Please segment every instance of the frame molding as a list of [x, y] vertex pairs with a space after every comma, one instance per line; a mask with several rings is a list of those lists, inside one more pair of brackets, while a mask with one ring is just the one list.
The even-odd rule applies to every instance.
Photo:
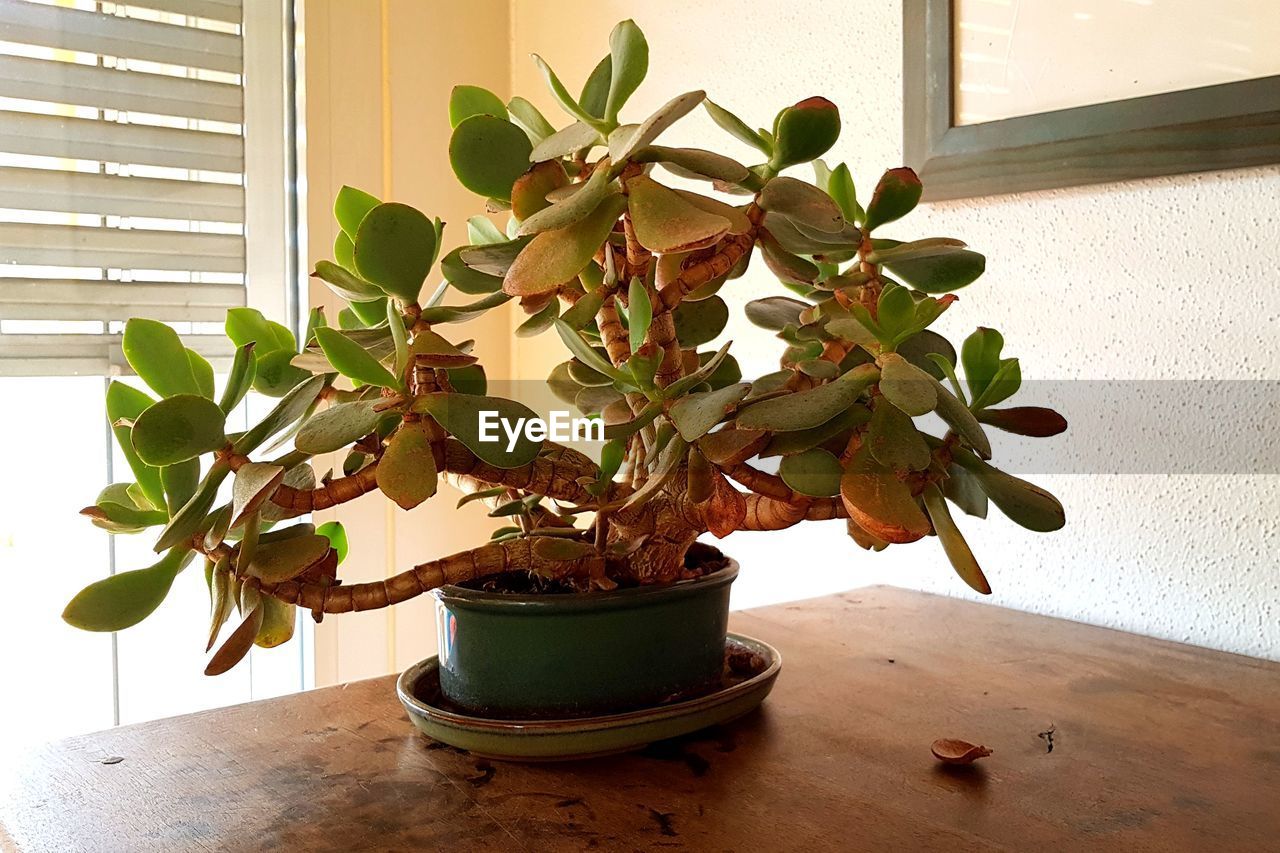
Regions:
[[904, 0], [904, 149], [906, 162], [921, 175], [926, 202], [1280, 163], [1280, 75], [1097, 104], [963, 126], [953, 125], [952, 80], [953, 68], [952, 5], [950, 0]]

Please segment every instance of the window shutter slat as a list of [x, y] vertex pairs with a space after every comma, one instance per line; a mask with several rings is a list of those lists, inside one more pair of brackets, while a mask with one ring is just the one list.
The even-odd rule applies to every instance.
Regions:
[[[129, 371], [122, 353], [120, 335], [91, 335], [69, 334], [42, 335], [0, 334], [0, 376], [99, 375], [113, 375]], [[187, 345], [210, 361], [216, 370], [226, 370], [234, 353], [234, 345], [223, 336], [191, 336], [184, 339]]]
[[244, 211], [243, 189], [238, 185], [200, 181], [143, 178], [43, 169], [0, 168], [0, 198], [5, 206], [22, 209], [167, 219], [242, 223]]
[[30, 3], [25, 0], [0, 0], [0, 40], [94, 54], [235, 73], [240, 73], [242, 65], [242, 44], [239, 36], [221, 32], [61, 7]]
[[0, 264], [201, 272], [243, 272], [245, 242], [237, 235], [140, 229], [13, 223], [0, 223]]
[[130, 0], [128, 5], [229, 23], [240, 23], [242, 14], [240, 0]]
[[139, 314], [162, 321], [223, 322], [227, 308], [245, 304], [245, 287], [237, 284], [148, 283], [91, 280], [7, 279], [0, 293], [0, 320], [79, 320], [122, 321]]
[[234, 173], [241, 173], [244, 164], [243, 139], [237, 134], [209, 132], [0, 110], [0, 151], [17, 154]]
[[242, 88], [236, 85], [158, 74], [110, 69], [97, 66], [13, 56], [0, 56], [0, 96], [61, 104], [79, 105], [101, 109], [210, 120], [239, 124], [242, 120]]

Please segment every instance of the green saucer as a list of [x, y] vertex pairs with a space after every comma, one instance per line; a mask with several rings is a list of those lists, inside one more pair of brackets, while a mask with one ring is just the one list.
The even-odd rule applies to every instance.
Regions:
[[[415, 726], [430, 738], [487, 758], [528, 761], [553, 761], [579, 759], [631, 751], [655, 742], [733, 720], [755, 709], [770, 692], [782, 665], [779, 652], [767, 643], [730, 632], [726, 646], [726, 673], [723, 686], [702, 696], [635, 711], [571, 719], [513, 720], [478, 717], [440, 707], [437, 657], [428, 658], [405, 671], [397, 681], [397, 693]], [[744, 652], [752, 664], [748, 671], [734, 673], [727, 662], [731, 650], [741, 658]]]

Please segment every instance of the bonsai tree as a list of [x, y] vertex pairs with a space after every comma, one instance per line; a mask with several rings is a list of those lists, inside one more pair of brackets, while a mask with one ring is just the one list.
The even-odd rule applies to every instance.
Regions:
[[[620, 112], [647, 73], [648, 45], [635, 23], [624, 21], [576, 99], [543, 59], [533, 57], [571, 122], [558, 130], [526, 99], [501, 100], [483, 88], [458, 86], [450, 102], [452, 169], [492, 215], [469, 219], [466, 242], [444, 251], [444, 223], [406, 205], [346, 187], [337, 196], [335, 260], [318, 262], [313, 273], [350, 304], [332, 320], [313, 310], [300, 348], [292, 331], [248, 308], [230, 310], [225, 331], [237, 348], [225, 387], [215, 394], [214, 371], [165, 324], [134, 318], [123, 332], [123, 354], [154, 395], [117, 381], [107, 389], [107, 414], [135, 481], [110, 485], [83, 514], [113, 534], [158, 529], [156, 564], [92, 583], [69, 603], [63, 618], [87, 630], [118, 630], [135, 624], [159, 606], [178, 571], [203, 558], [212, 601], [209, 649], [235, 610], [241, 620], [213, 656], [206, 672], [223, 673], [257, 645], [274, 646], [292, 635], [295, 606], [322, 614], [386, 607], [442, 585], [513, 572], [531, 576], [542, 589], [588, 593], [621, 585], [670, 584], [700, 573], [687, 554], [699, 535], [786, 529], [806, 520], [839, 520], [859, 547], [875, 551], [936, 535], [961, 580], [984, 594], [990, 589], [948, 506], [985, 518], [989, 501], [1026, 529], [1049, 532], [1064, 525], [1063, 509], [1053, 495], [992, 466], [988, 427], [1039, 437], [1059, 433], [1066, 422], [1048, 408], [1000, 406], [1020, 388], [1019, 362], [1005, 355], [1000, 333], [981, 327], [956, 348], [929, 327], [984, 270], [985, 259], [950, 237], [897, 240], [881, 234], [917, 206], [922, 185], [911, 168], [892, 168], [861, 198], [847, 166], [823, 163], [842, 128], [837, 106], [818, 96], [781, 109], [761, 130], [694, 90], [677, 96], [638, 124], [620, 122]], [[338, 569], [349, 546], [340, 526], [283, 522], [376, 491], [406, 510], [434, 497], [441, 477], [490, 507], [498, 525], [490, 542], [467, 552], [421, 563], [383, 582], [344, 584]], [[458, 327], [509, 302], [528, 314], [517, 335], [558, 335], [567, 355], [546, 380], [556, 398], [605, 424], [599, 458], [526, 435], [486, 441], [483, 412], [512, 423], [535, 414], [519, 401], [486, 395], [486, 376]], [[745, 382], [728, 345], [710, 348], [730, 318], [726, 295], [754, 261], [778, 280], [780, 294], [746, 303], [745, 316], [781, 339], [780, 369]], [[698, 107], [759, 157], [750, 167], [719, 152], [663, 144], [672, 125]], [[226, 418], [250, 390], [279, 400], [250, 430], [227, 433]], [[315, 477], [314, 456], [342, 452], [341, 470]], [[438, 261], [444, 282], [425, 298], [420, 291]], [[930, 415], [943, 427], [933, 436], [915, 419]]]

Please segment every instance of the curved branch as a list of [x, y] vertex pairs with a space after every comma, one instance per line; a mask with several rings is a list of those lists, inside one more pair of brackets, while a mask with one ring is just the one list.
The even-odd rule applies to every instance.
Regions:
[[805, 507], [771, 498], [757, 493], [745, 495], [746, 505], [746, 513], [743, 521], [738, 529], [744, 531], [766, 531], [779, 530], [791, 527], [805, 519]]
[[598, 468], [589, 458], [575, 450], [548, 442], [547, 447], [535, 460], [523, 466], [507, 469], [498, 468], [482, 461], [456, 439], [447, 439], [435, 447], [437, 470], [450, 475], [461, 490], [469, 492], [496, 486], [504, 486], [542, 495], [567, 503], [580, 504], [594, 504], [597, 499], [587, 491], [580, 479], [594, 480], [598, 474]]
[[733, 465], [718, 466], [728, 476], [753, 492], [780, 502], [807, 505], [811, 499], [794, 491], [778, 476], [757, 469], [744, 462]]
[[300, 489], [281, 484], [271, 496], [270, 500], [274, 504], [297, 514], [323, 510], [357, 498], [377, 488], [376, 476], [379, 462], [376, 460], [353, 474], [333, 480], [321, 486], [308, 489]]
[[807, 498], [808, 503], [804, 504], [782, 501], [760, 494], [747, 494], [746, 498], [747, 510], [744, 521], [738, 529], [744, 531], [769, 531], [785, 529], [806, 520], [824, 520], [838, 518], [847, 518], [847, 512], [838, 498]]
[[492, 543], [447, 557], [427, 562], [382, 581], [345, 585], [335, 585], [296, 580], [277, 583], [257, 582], [260, 591], [287, 603], [297, 604], [316, 613], [339, 613], [377, 609], [401, 602], [443, 585], [462, 582], [515, 569], [527, 570], [554, 579], [576, 578], [603, 579], [604, 557], [596, 553], [569, 560], [551, 560], [540, 555], [535, 545], [545, 537], [530, 537]]
[[752, 228], [742, 234], [728, 237], [709, 249], [694, 253], [684, 261], [679, 276], [665, 285], [659, 293], [662, 309], [673, 310], [687, 294], [718, 277], [727, 274], [752, 247], [755, 242], [758, 222], [762, 214], [759, 208], [753, 203], [747, 209], [746, 214], [753, 224]]

